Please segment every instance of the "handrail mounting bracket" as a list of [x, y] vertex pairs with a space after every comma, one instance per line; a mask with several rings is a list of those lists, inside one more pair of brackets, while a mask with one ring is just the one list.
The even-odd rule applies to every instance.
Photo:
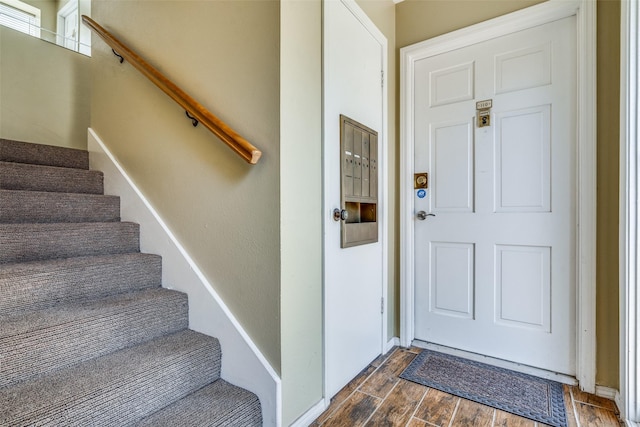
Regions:
[[193, 127], [197, 127], [197, 126], [199, 123], [199, 121], [188, 112], [190, 111], [185, 111], [186, 116], [192, 121]]
[[113, 48], [112, 50], [113, 54], [119, 58], [119, 62], [122, 64], [124, 61], [124, 57], [116, 52]]

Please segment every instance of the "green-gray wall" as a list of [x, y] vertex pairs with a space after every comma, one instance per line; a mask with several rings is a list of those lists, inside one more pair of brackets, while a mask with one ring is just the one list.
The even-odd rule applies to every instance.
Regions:
[[58, 47], [22, 33], [0, 26], [0, 138], [13, 139], [38, 143], [84, 149], [87, 147], [87, 129], [89, 125], [91, 109], [90, 58]]
[[116, 157], [174, 233], [276, 371], [281, 371], [280, 301], [280, 272], [279, 133], [279, 64], [280, 6], [278, 1], [131, 1], [94, 1], [91, 14], [96, 21], [122, 40], [212, 112], [264, 152], [260, 162], [254, 167], [246, 163], [202, 126], [194, 128], [182, 109], [127, 63], [120, 64], [107, 46], [95, 37], [92, 52], [93, 90], [91, 126]]
[[322, 399], [323, 394], [322, 231], [322, 134], [321, 4], [320, 0], [307, 1], [283, 0], [281, 4], [280, 127], [281, 251], [281, 308], [283, 425], [289, 425]]
[[619, 150], [620, 64], [620, 0], [599, 0], [597, 4], [597, 77], [598, 81], [597, 94], [597, 178], [597, 252], [596, 275], [597, 285], [596, 320], [597, 349], [596, 353], [597, 367], [596, 383], [617, 389], [619, 385], [619, 242]]

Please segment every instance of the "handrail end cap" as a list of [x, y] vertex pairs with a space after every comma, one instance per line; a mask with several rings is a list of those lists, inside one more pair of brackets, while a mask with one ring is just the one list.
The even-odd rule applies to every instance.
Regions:
[[258, 160], [261, 158], [262, 154], [261, 150], [255, 149], [251, 151], [251, 158], [249, 159], [249, 163], [253, 165], [257, 164]]

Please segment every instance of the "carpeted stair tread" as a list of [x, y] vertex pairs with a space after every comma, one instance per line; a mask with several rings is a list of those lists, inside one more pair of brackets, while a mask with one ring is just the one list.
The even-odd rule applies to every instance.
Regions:
[[169, 427], [180, 426], [217, 427], [256, 427], [262, 425], [261, 407], [258, 398], [252, 393], [220, 379], [215, 382], [197, 391], [162, 410], [142, 420], [136, 427]]
[[160, 288], [129, 293], [80, 304], [62, 304], [53, 308], [37, 311], [32, 311], [4, 319], [0, 331], [0, 353], [2, 357], [0, 388], [5, 387], [71, 366], [81, 362], [139, 344], [154, 338], [184, 330], [188, 327], [188, 304], [186, 294]]
[[37, 379], [0, 390], [0, 425], [15, 426], [31, 425], [46, 426], [70, 425], [121, 426], [132, 424], [218, 379], [220, 372], [220, 348], [217, 340], [190, 330], [186, 330], [127, 349], [91, 360], [75, 366]]
[[59, 167], [7, 162], [0, 162], [0, 189], [40, 191], [70, 193], [103, 194], [103, 173], [99, 171]]
[[0, 316], [6, 316], [31, 310], [38, 310], [54, 306], [62, 302], [72, 303], [95, 299], [106, 296], [161, 286], [161, 273], [162, 261], [160, 256], [140, 253], [129, 253], [100, 256], [68, 258], [7, 264], [0, 264]]
[[120, 220], [120, 199], [116, 196], [70, 193], [59, 193], [13, 190], [0, 190], [0, 223], [89, 222], [108, 222]]
[[127, 222], [107, 222], [100, 223], [0, 224], [0, 263], [10, 263], [49, 259], [122, 253], [139, 252], [139, 224]]
[[9, 162], [24, 163], [83, 169], [89, 169], [89, 160], [88, 151], [75, 149], [24, 142], [4, 139], [0, 139], [0, 161]]

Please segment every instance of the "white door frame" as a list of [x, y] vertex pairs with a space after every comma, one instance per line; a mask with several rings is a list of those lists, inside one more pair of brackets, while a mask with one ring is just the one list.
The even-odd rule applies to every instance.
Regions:
[[78, 32], [74, 50], [78, 51], [79, 47], [80, 31], [81, 27], [80, 22], [79, 0], [69, 0], [57, 13], [57, 25], [56, 30], [57, 36], [57, 40], [56, 44], [61, 46], [66, 47], [66, 41], [64, 32], [65, 30], [64, 26], [66, 18], [74, 11], [77, 10], [78, 12]]
[[401, 331], [400, 342], [402, 346], [409, 346], [414, 337], [414, 245], [413, 170], [414, 146], [413, 133], [414, 121], [413, 94], [414, 76], [413, 72], [416, 61], [514, 32], [575, 15], [577, 20], [577, 134], [577, 195], [576, 272], [577, 276], [576, 297], [576, 376], [583, 391], [595, 393], [595, 274], [596, 252], [596, 34], [596, 3], [589, 0], [552, 0], [400, 49], [400, 139], [401, 143], [400, 188], [400, 240]]
[[[378, 217], [381, 223], [381, 231], [379, 238], [381, 244], [382, 282], [382, 295], [384, 302], [381, 325], [381, 354], [387, 350], [388, 330], [387, 314], [388, 310], [388, 214], [389, 210], [388, 183], [388, 100], [387, 79], [382, 77], [382, 128], [378, 134], [379, 157], [378, 166], [380, 175], [378, 189], [380, 202], [383, 208], [378, 210]], [[354, 0], [324, 0], [322, 1], [341, 1], [382, 47], [382, 70], [388, 70], [388, 41], [384, 35]], [[323, 364], [324, 378], [323, 393], [325, 408], [329, 406], [331, 396], [327, 396], [327, 378], [328, 374], [326, 353], [327, 331], [326, 319], [329, 314], [325, 303], [323, 310], [324, 342], [325, 343], [323, 351], [325, 355]], [[326, 221], [334, 221], [330, 218], [330, 207], [325, 199], [323, 206], [324, 218], [323, 225], [324, 231], [323, 236], [326, 232]], [[323, 176], [323, 186], [326, 190], [328, 184], [328, 177]], [[326, 302], [326, 283], [323, 283], [323, 297]], [[323, 49], [325, 28], [323, 11], [323, 22], [322, 26], [323, 36]], [[323, 143], [323, 158], [327, 159], [327, 153], [324, 153], [324, 141]], [[325, 119], [324, 114], [324, 98], [323, 101], [323, 124]], [[323, 247], [323, 253], [327, 249]]]
[[638, 145], [640, 133], [640, 58], [638, 51], [640, 44], [638, 33], [640, 29], [640, 8], [637, 1], [626, 0], [621, 3], [621, 58], [620, 159], [620, 341], [620, 398], [618, 402], [622, 417], [630, 427], [640, 425], [640, 353], [637, 346], [640, 342], [640, 293], [637, 288], [640, 271], [640, 212], [638, 208], [638, 202], [640, 195], [640, 166]]

